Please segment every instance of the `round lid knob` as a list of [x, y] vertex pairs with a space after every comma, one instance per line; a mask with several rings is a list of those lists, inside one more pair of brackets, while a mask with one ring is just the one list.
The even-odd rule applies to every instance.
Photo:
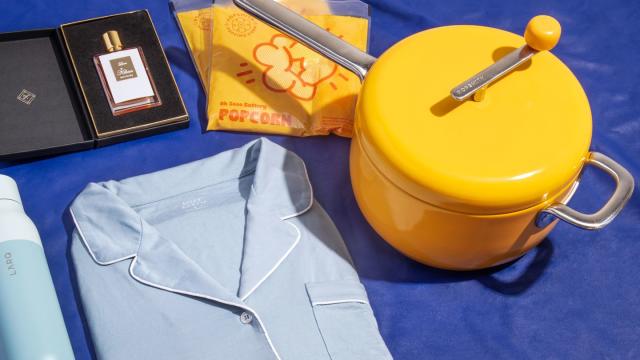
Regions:
[[9, 177], [4, 175], [0, 175], [0, 201], [7, 200], [13, 201], [22, 204], [20, 195], [18, 187], [16, 183], [13, 179]]
[[545, 15], [538, 15], [530, 20], [526, 28], [524, 36], [526, 41], [529, 46], [539, 51], [550, 50], [554, 48], [560, 40], [561, 32], [561, 25], [555, 18]]
[[[474, 214], [502, 214], [526, 209], [551, 199], [568, 188], [577, 177], [588, 154], [592, 128], [589, 102], [579, 82], [568, 68], [549, 51], [560, 37], [560, 24], [548, 17], [536, 17], [529, 23], [527, 41], [522, 36], [494, 28], [464, 25], [435, 28], [414, 35], [396, 44], [380, 57], [367, 75], [358, 107], [356, 131], [366, 152], [381, 172], [398, 186], [424, 201], [445, 209]], [[497, 63], [502, 59], [519, 50], [528, 55], [526, 59], [485, 87], [479, 99], [456, 100], [450, 91], [460, 82]]]

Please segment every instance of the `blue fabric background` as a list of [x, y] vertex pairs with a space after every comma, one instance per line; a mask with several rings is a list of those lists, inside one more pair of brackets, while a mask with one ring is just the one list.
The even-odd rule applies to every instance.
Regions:
[[[317, 198], [333, 218], [344, 237], [368, 291], [384, 337], [395, 359], [526, 358], [561, 359], [640, 358], [640, 190], [612, 225], [600, 232], [587, 232], [562, 224], [536, 249], [515, 263], [482, 272], [456, 273], [432, 269], [406, 259], [383, 242], [365, 222], [355, 203], [348, 177], [348, 140], [332, 137], [303, 139], [279, 137], [270, 138], [300, 155], [308, 165]], [[257, 135], [226, 133], [202, 133], [201, 122], [205, 120], [204, 96], [166, 1], [4, 0], [1, 5], [0, 32], [50, 27], [66, 22], [143, 8], [149, 8], [192, 118], [190, 129], [94, 150], [30, 162], [0, 164], [0, 172], [14, 177], [21, 187], [25, 206], [41, 233], [71, 339], [78, 359], [91, 359], [91, 343], [83, 328], [82, 315], [75, 297], [66, 254], [71, 225], [66, 208], [78, 192], [89, 182], [124, 178], [174, 166], [245, 144]], [[540, 13], [552, 14], [563, 24], [563, 39], [554, 51], [577, 75], [591, 100], [594, 122], [593, 149], [608, 154], [626, 167], [638, 178], [640, 174], [640, 50], [640, 2], [625, 0], [482, 1], [368, 0], [373, 9], [372, 52], [376, 55], [409, 34], [436, 26], [466, 23], [493, 26], [521, 34], [529, 18]], [[588, 170], [572, 205], [585, 211], [598, 209], [614, 187], [605, 175]]]

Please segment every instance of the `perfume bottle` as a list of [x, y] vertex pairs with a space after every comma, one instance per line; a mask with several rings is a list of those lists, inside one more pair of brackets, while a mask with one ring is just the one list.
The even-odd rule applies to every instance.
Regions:
[[135, 111], [161, 106], [162, 103], [157, 91], [142, 50], [140, 47], [123, 48], [118, 32], [113, 30], [106, 32], [102, 36], [107, 52], [94, 56], [94, 61], [106, 96], [114, 116], [118, 116]]

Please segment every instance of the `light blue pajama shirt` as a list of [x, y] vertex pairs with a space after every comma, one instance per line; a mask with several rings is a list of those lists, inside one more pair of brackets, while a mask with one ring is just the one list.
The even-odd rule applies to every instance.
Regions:
[[178, 167], [117, 182], [113, 181], [89, 185], [72, 204], [70, 211], [76, 227], [72, 238], [71, 253], [84, 312], [98, 358], [115, 360], [290, 359], [374, 360], [391, 358], [381, 336], [364, 288], [360, 282], [342, 238], [326, 213], [314, 200], [312, 188], [303, 161], [294, 154], [266, 139], [260, 139], [237, 149]]

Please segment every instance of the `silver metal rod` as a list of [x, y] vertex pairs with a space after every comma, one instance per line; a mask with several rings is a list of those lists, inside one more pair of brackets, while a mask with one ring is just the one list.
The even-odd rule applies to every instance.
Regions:
[[240, 8], [280, 31], [296, 39], [305, 45], [353, 72], [363, 80], [368, 71], [377, 59], [316, 25], [282, 5], [272, 0], [234, 0], [235, 4]]
[[535, 55], [538, 51], [526, 45], [516, 49], [500, 59], [495, 63], [457, 86], [451, 91], [451, 95], [455, 100], [462, 101], [466, 100], [477, 92], [509, 73], [521, 65]]

